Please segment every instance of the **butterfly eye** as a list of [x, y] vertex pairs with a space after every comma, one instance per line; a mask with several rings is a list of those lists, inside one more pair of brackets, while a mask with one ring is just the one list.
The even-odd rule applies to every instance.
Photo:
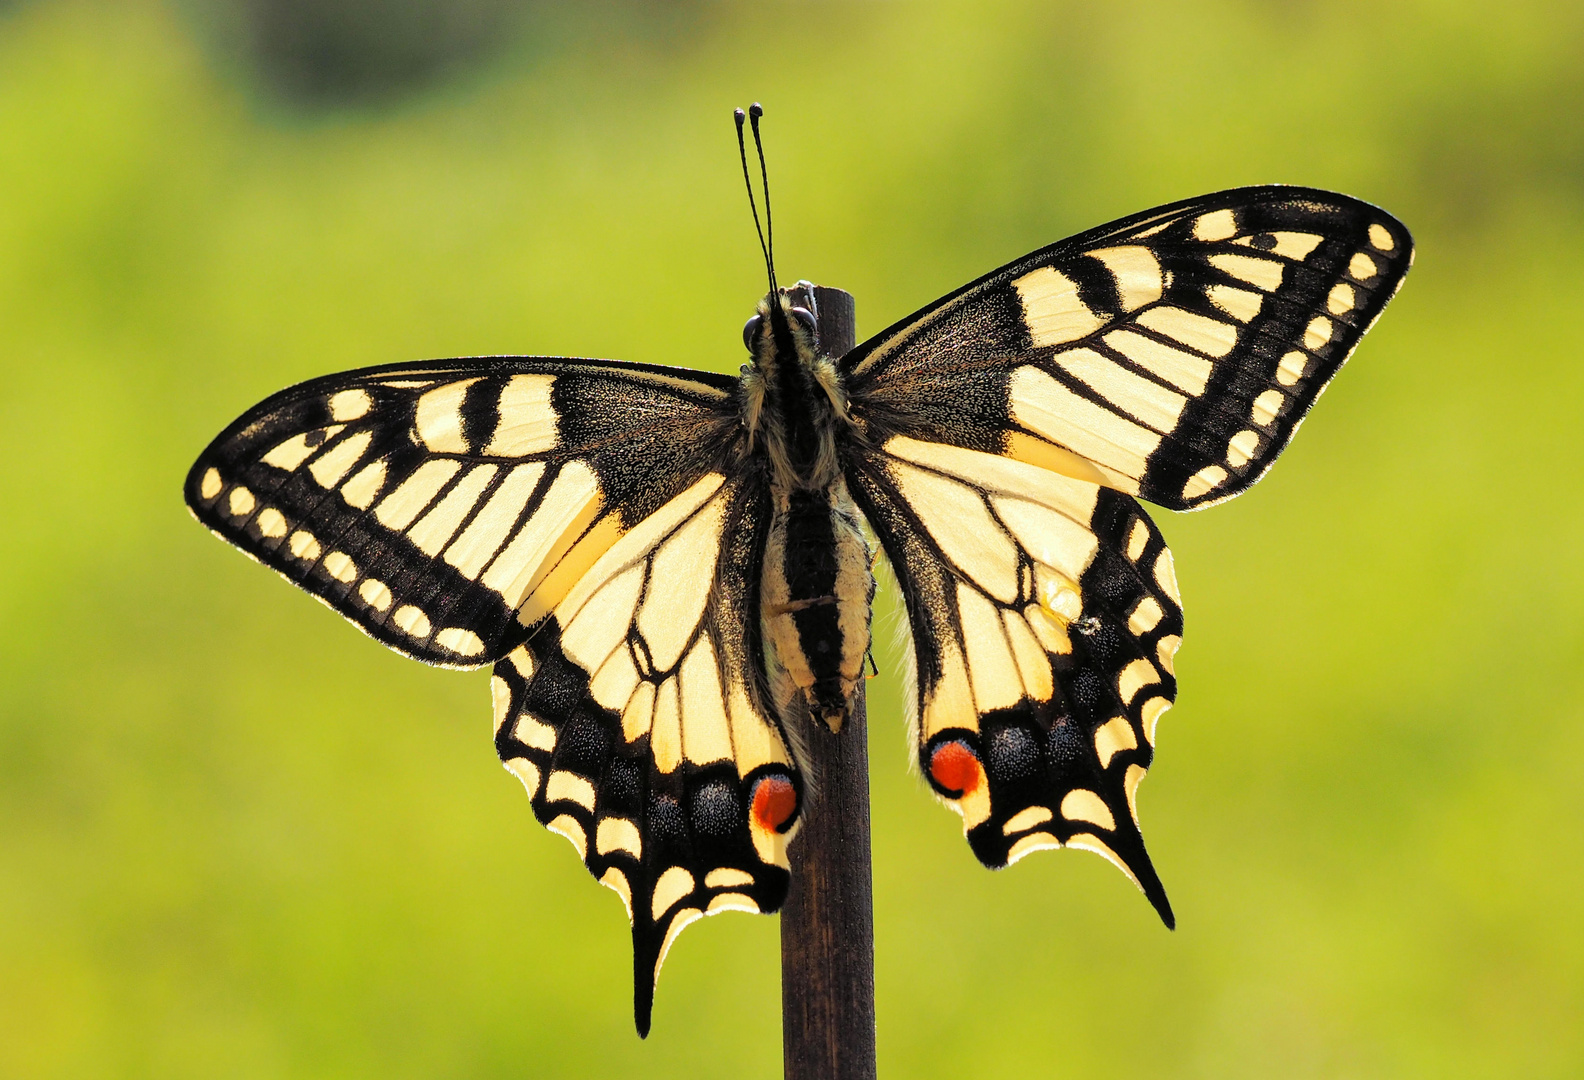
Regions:
[[799, 307], [791, 307], [791, 315], [803, 325], [811, 336], [816, 335], [817, 324], [814, 315], [806, 309]]
[[749, 351], [753, 351], [755, 342], [759, 335], [762, 325], [762, 317], [756, 314], [745, 323], [743, 330], [743, 338], [745, 346]]

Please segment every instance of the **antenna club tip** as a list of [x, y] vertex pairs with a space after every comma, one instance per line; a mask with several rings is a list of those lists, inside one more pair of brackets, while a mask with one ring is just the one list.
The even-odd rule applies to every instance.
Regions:
[[739, 107], [734, 109], [733, 112], [734, 117], [739, 124], [745, 119], [745, 111]]
[[749, 113], [754, 119], [758, 119], [764, 115], [764, 110], [761, 104], [755, 102], [750, 106]]

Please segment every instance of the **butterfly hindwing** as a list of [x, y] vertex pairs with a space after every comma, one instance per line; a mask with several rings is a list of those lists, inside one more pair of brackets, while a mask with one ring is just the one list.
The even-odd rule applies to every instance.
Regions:
[[204, 525], [328, 604], [378, 640], [408, 655], [433, 663], [470, 667], [495, 660], [513, 648], [608, 546], [715, 463], [735, 426], [726, 404], [733, 382], [720, 376], [607, 362], [533, 358], [486, 358], [378, 367], [312, 381], [277, 394], [245, 414], [216, 439], [193, 466], [185, 486], [188, 505]]
[[1130, 873], [1170, 926], [1171, 910], [1143, 846], [1135, 808], [1136, 787], [1152, 761], [1155, 723], [1176, 697], [1172, 658], [1181, 639], [1182, 622], [1170, 552], [1137, 501], [1121, 493], [1010, 459], [945, 444], [897, 436], [849, 470], [856, 500], [879, 538], [905, 597], [915, 680], [908, 707], [921, 771], [938, 793], [961, 814], [972, 850], [987, 866], [1000, 867], [1040, 848], [1070, 846], [1098, 851]]
[[758, 582], [769, 512], [763, 485], [709, 473], [621, 538], [559, 603], [536, 634], [495, 666], [497, 751], [529, 791], [537, 819], [574, 843], [591, 874], [621, 895], [633, 922], [636, 1012], [640, 1033], [647, 1032], [658, 969], [674, 936], [694, 919], [723, 910], [777, 911], [789, 884], [786, 846], [795, 830], [802, 783], [781, 730], [761, 706], [763, 661], [758, 636]]
[[1303, 188], [1273, 186], [1226, 191], [1152, 210], [1057, 243], [997, 270], [874, 337], [841, 361], [855, 418], [884, 434], [913, 433], [1019, 459], [1099, 483], [1173, 509], [1191, 509], [1231, 497], [1254, 483], [1284, 447], [1310, 406], [1394, 293], [1411, 263], [1412, 241], [1403, 225], [1381, 210], [1345, 196]]

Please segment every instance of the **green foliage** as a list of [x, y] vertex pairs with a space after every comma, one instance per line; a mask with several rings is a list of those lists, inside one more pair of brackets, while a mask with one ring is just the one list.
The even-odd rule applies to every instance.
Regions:
[[0, 9], [0, 1077], [779, 1076], [776, 921], [731, 915], [688, 931], [666, 965], [650, 1041], [631, 1036], [629, 947], [620, 906], [532, 816], [491, 749], [486, 676], [429, 671], [385, 651], [196, 528], [181, 507], [180, 480], [199, 448], [239, 411], [287, 383], [336, 369], [411, 358], [505, 351], [597, 355], [734, 370], [761, 276], [731, 136], [730, 106], [765, 101], [782, 273], [850, 288], [870, 331], [1014, 255], [1110, 217], [1216, 187], [1277, 180], [1331, 187], [1380, 202], [1417, 232], [1419, 267], [1281, 464], [1253, 494], [1203, 515], [1156, 515], [1175, 550], [1188, 613], [1180, 706], [1163, 720], [1161, 754], [1139, 797], [1153, 854], [1180, 919], [1171, 935], [1119, 874], [1094, 856], [1063, 851], [987, 874], [905, 764], [892, 652], [871, 684], [881, 1070], [902, 1077], [1564, 1077], [1584, 1072], [1584, 590], [1579, 308], [1584, 289], [1584, 9], [1569, 3], [1262, 3], [719, 5], [616, 34], [598, 19], [561, 24], [552, 46], [507, 43], [482, 73], [383, 110], [285, 114], [231, 79], [177, 9], [145, 2], [41, 0]]

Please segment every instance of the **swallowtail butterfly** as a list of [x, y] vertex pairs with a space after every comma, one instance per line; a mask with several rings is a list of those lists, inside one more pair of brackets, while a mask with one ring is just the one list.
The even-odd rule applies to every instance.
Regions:
[[592, 875], [621, 896], [633, 925], [636, 1025], [647, 1033], [655, 979], [668, 946], [688, 922], [724, 910], [775, 912], [788, 892], [788, 853], [807, 786], [799, 746], [845, 718], [864, 674], [877, 553], [893, 569], [909, 619], [907, 718], [922, 775], [962, 822], [973, 853], [995, 868], [1047, 847], [1097, 851], [1135, 881], [1169, 927], [1174, 919], [1137, 827], [1136, 790], [1152, 760], [1158, 719], [1172, 705], [1183, 616], [1170, 551], [1139, 499], [1173, 510], [1194, 510], [1239, 495], [1264, 473], [1400, 284], [1411, 262], [1412, 237], [1390, 214], [1342, 194], [1266, 185], [1190, 198], [1098, 227], [1015, 260], [897, 322], [836, 360], [820, 352], [809, 289], [779, 290], [766, 244], [771, 287], [744, 331], [751, 360], [738, 376], [602, 360], [510, 355], [397, 364], [314, 379], [250, 408], [205, 449], [186, 479], [185, 499], [199, 521], [395, 650], [439, 667], [491, 666], [499, 758], [526, 786], [537, 820], [570, 841]]

